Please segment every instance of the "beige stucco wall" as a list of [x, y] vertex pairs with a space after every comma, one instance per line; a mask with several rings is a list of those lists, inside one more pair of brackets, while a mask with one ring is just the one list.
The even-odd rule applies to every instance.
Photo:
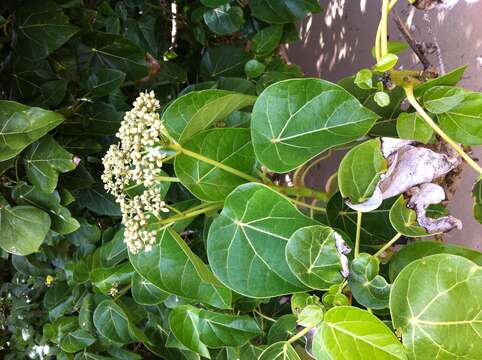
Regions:
[[[320, 14], [310, 15], [302, 24], [300, 29], [301, 41], [288, 47], [289, 60], [300, 65], [307, 75], [334, 81], [353, 74], [361, 68], [373, 65], [371, 51], [378, 22], [380, 0], [321, 0], [320, 4], [325, 9]], [[431, 42], [437, 45], [441, 52], [430, 55], [433, 64], [437, 65], [442, 73], [467, 63], [468, 67], [461, 85], [472, 90], [482, 91], [482, 1], [474, 0], [446, 0], [450, 5], [424, 12], [415, 9], [405, 0], [400, 0], [396, 8], [402, 18], [406, 19], [417, 40]], [[455, 230], [446, 235], [446, 241], [461, 244], [482, 250], [482, 226], [473, 219], [472, 212], [471, 187], [476, 176], [473, 170], [466, 166], [461, 184], [450, 206], [452, 214], [462, 219], [464, 223], [464, 230]], [[313, 175], [310, 180], [313, 186], [320, 186], [335, 164], [323, 164]], [[401, 59], [401, 64], [408, 68], [416, 63], [415, 56], [409, 50]], [[391, 39], [400, 39], [401, 35], [391, 21]], [[474, 150], [474, 155], [482, 160], [482, 146]]]

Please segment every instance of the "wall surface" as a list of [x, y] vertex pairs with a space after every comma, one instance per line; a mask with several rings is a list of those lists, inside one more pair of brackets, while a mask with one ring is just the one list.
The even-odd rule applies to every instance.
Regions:
[[[380, 0], [321, 0], [320, 4], [324, 10], [318, 14], [310, 15], [303, 23], [300, 28], [301, 41], [288, 46], [288, 54], [290, 61], [300, 65], [307, 76], [320, 77], [327, 80], [334, 81], [353, 74], [363, 67], [370, 67], [374, 63], [371, 52], [379, 19]], [[441, 73], [447, 72], [456, 67], [468, 65], [464, 78], [460, 85], [473, 90], [482, 91], [482, 1], [474, 0], [446, 0], [444, 5], [425, 12], [415, 9], [404, 0], [400, 0], [396, 8], [402, 19], [406, 19], [407, 24], [417, 40], [433, 44], [438, 50], [429, 55], [432, 64], [436, 65]], [[470, 168], [466, 167], [458, 190], [450, 204], [451, 213], [461, 219], [465, 225], [462, 231], [455, 230], [445, 236], [446, 241], [461, 244], [482, 250], [482, 226], [473, 219], [472, 210], [471, 187], [477, 174]], [[323, 162], [313, 171], [310, 179], [311, 185], [320, 188], [336, 167], [336, 162], [343, 154], [334, 154], [329, 163]], [[402, 66], [420, 69], [413, 52], [408, 51], [400, 57]], [[389, 29], [392, 39], [401, 39], [401, 35], [392, 21]], [[482, 147], [474, 149], [474, 156], [482, 159]]]

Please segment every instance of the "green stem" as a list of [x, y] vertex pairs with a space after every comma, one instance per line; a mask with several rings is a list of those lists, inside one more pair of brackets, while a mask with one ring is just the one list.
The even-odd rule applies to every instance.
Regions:
[[298, 340], [307, 334], [313, 327], [307, 327], [305, 328], [289, 339], [287, 341], [288, 344], [291, 344]]
[[326, 213], [326, 208], [319, 207], [314, 205], [307, 204], [301, 201], [295, 199], [289, 198], [288, 199], [288, 200], [297, 205], [303, 207], [317, 211], [321, 212]]
[[382, 253], [391, 247], [402, 235], [401, 233], [398, 233], [389, 241], [380, 249], [374, 254], [375, 257], [379, 257]]
[[233, 174], [246, 180], [250, 182], [260, 182], [260, 180], [254, 177], [236, 169], [214, 160], [197, 153], [184, 148], [180, 144], [174, 143], [170, 145], [171, 149], [175, 150], [188, 156], [209, 164], [219, 168], [225, 171]]
[[258, 310], [257, 309], [253, 309], [253, 312], [259, 316], [267, 320], [272, 322], [276, 322], [276, 320], [263, 314]]
[[383, 0], [382, 3], [382, 12], [381, 19], [380, 23], [381, 23], [380, 43], [381, 57], [385, 56], [388, 52], [388, 20], [389, 4], [389, 0]]
[[330, 196], [326, 193], [322, 192], [312, 189], [301, 186], [288, 187], [284, 187], [275, 185], [269, 187], [271, 187], [279, 192], [289, 196], [293, 196], [308, 197], [316, 199], [327, 202]]
[[114, 298], [113, 300], [116, 301], [121, 297], [127, 293], [130, 289], [131, 288], [131, 284], [128, 285], [124, 288], [118, 292], [118, 293]]
[[354, 256], [355, 258], [359, 255], [360, 245], [361, 225], [362, 221], [362, 214], [364, 214], [360, 211], [357, 211], [357, 215], [356, 232], [355, 245]]
[[201, 208], [176, 215], [156, 222], [155, 224], [158, 225], [164, 225], [173, 223], [179, 221], [194, 217], [199, 215], [222, 208], [223, 204], [224, 203], [213, 203]]
[[407, 98], [409, 102], [415, 109], [418, 113], [432, 129], [456, 151], [477, 173], [482, 174], [482, 168], [454, 141], [436, 124], [417, 101], [414, 95], [413, 90], [413, 84], [409, 83], [404, 88]]

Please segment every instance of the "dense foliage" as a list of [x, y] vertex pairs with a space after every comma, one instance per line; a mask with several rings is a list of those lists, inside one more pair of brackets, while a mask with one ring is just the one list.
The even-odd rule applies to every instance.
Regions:
[[[2, 86], [0, 105], [0, 237], [2, 276], [0, 295], [0, 350], [4, 359], [44, 358], [71, 359], [259, 359], [263, 360], [338, 359], [481, 359], [482, 253], [432, 240], [462, 224], [444, 208], [448, 182], [465, 162], [481, 175], [482, 169], [468, 154], [469, 146], [482, 145], [482, 95], [456, 86], [465, 71], [462, 67], [435, 79], [429, 71], [395, 70], [398, 52], [407, 49], [404, 43], [388, 42], [387, 18], [396, 1], [382, 0], [382, 14], [374, 50], [375, 65], [337, 83], [305, 78], [297, 66], [286, 64], [278, 52], [281, 44], [297, 40], [296, 22], [321, 9], [316, 0], [186, 1], [122, 0], [6, 1], [0, 5], [1, 45], [0, 81]], [[323, 192], [305, 187], [304, 180], [317, 160], [342, 147], [349, 150]], [[474, 216], [482, 223], [482, 180], [474, 184]], [[395, 253], [392, 246], [398, 241], [407, 245]]]

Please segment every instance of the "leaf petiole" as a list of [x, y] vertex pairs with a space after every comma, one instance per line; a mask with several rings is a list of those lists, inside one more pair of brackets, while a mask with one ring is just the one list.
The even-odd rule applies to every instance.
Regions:
[[381, 248], [374, 254], [374, 257], [378, 257], [385, 251], [391, 247], [402, 235], [401, 233], [398, 233], [389, 241]]
[[361, 211], [357, 211], [357, 215], [356, 232], [355, 245], [354, 256], [355, 258], [359, 255], [360, 245], [361, 225], [362, 221], [362, 213]]
[[308, 333], [314, 327], [306, 327], [295, 335], [289, 339], [287, 341], [288, 344], [291, 344], [300, 339]]

